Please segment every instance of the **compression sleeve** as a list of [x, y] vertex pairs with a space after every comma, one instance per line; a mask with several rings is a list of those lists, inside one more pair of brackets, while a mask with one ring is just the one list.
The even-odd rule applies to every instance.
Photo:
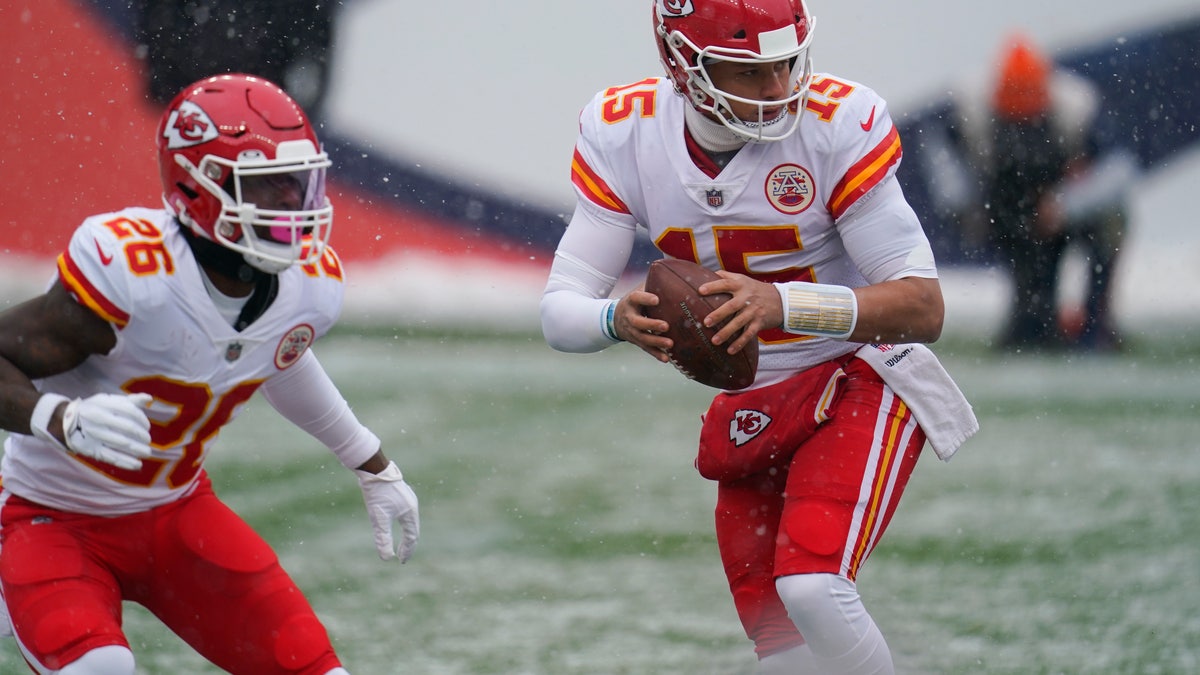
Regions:
[[366, 427], [360, 423], [310, 348], [291, 367], [266, 381], [261, 388], [267, 401], [284, 417], [326, 445], [346, 468], [355, 469], [376, 453], [381, 447], [381, 440]]
[[609, 212], [584, 204], [581, 199], [557, 249], [547, 284], [540, 303], [540, 312], [543, 334], [549, 346], [560, 351], [577, 353], [599, 351], [617, 342], [604, 330], [608, 307], [611, 302], [608, 298], [628, 262], [635, 241], [636, 223], [631, 216]]

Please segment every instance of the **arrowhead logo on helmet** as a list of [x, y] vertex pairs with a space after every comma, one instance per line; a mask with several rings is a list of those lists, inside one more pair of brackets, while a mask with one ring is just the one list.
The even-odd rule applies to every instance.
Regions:
[[695, 11], [693, 6], [691, 0], [658, 0], [658, 11], [660, 15], [678, 17], [690, 15]]
[[163, 131], [169, 150], [194, 146], [215, 139], [218, 135], [218, 129], [206, 112], [192, 101], [184, 100], [178, 108], [172, 111]]

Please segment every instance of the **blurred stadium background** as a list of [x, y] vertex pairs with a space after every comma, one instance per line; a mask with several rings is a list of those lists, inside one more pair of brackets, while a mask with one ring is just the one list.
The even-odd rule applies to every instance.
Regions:
[[[466, 3], [453, 6], [385, 0], [345, 0], [332, 5], [326, 92], [314, 114], [337, 165], [333, 189], [339, 216], [334, 245], [354, 266], [347, 315], [369, 321], [480, 324], [502, 329], [536, 324], [536, 303], [552, 249], [574, 202], [567, 174], [579, 110], [596, 90], [659, 72], [649, 28], [649, 3], [639, 0], [593, 3]], [[924, 219], [945, 272], [950, 326], [987, 336], [1002, 319], [1006, 280], [988, 267], [970, 264], [960, 233], [925, 206], [928, 192], [921, 132], [935, 122], [942, 93], [966, 81], [989, 77], [1003, 37], [1017, 29], [1027, 33], [1060, 61], [1101, 82], [1135, 140], [1146, 171], [1134, 201], [1133, 227], [1117, 281], [1116, 307], [1127, 334], [1200, 314], [1200, 231], [1191, 226], [1188, 186], [1200, 182], [1200, 69], [1194, 49], [1200, 37], [1200, 14], [1189, 0], [1017, 2], [966, 8], [948, 0], [924, 0], [888, 6], [814, 1], [816, 68], [870, 84], [887, 98], [907, 142], [900, 176]], [[151, 140], [159, 106], [147, 98], [147, 36], [138, 34], [138, 6], [151, 0], [0, 0], [4, 88], [0, 100], [7, 115], [1, 188], [10, 259], [0, 285], [21, 284], [7, 295], [21, 297], [43, 282], [26, 264], [55, 254], [82, 216], [131, 204], [158, 204]], [[181, 5], [296, 7], [296, 3], [188, 0]], [[204, 51], [185, 36], [175, 41], [179, 49]], [[258, 28], [259, 43], [270, 39], [269, 28]], [[392, 289], [418, 287], [424, 292], [397, 294]]]
[[[710, 533], [711, 489], [690, 467], [698, 418], [710, 392], [625, 350], [579, 358], [553, 353], [539, 340], [536, 307], [552, 249], [573, 202], [567, 172], [578, 110], [597, 89], [659, 73], [645, 0], [592, 3], [411, 3], [398, 0], [346, 0], [335, 5], [327, 92], [314, 116], [334, 157], [335, 246], [346, 260], [350, 281], [344, 325], [317, 350], [356, 409], [386, 440], [423, 498], [424, 536], [416, 558], [402, 569], [376, 561], [354, 482], [307, 439], [259, 403], [229, 429], [211, 468], [224, 496], [273, 542], [328, 624], [350, 669], [357, 673], [750, 673], [754, 663], [729, 601]], [[926, 460], [888, 537], [860, 581], [905, 673], [1200, 673], [1197, 418], [1200, 406], [1200, 237], [1190, 200], [1200, 179], [1200, 59], [1195, 48], [1200, 16], [1192, 0], [1013, 2], [983, 6], [939, 0], [879, 4], [814, 1], [816, 68], [871, 84], [887, 98], [906, 135], [905, 184], [920, 206], [919, 131], [947, 87], [986, 75], [1003, 36], [1023, 29], [1063, 62], [1111, 79], [1100, 63], [1114, 55], [1143, 64], [1143, 92], [1128, 98], [1158, 113], [1138, 130], [1145, 173], [1134, 202], [1133, 228], [1118, 279], [1117, 312], [1131, 347], [1120, 355], [1000, 357], [987, 344], [1002, 320], [1007, 280], [995, 270], [965, 261], [951, 226], [926, 219], [943, 265], [949, 324], [939, 350], [977, 408], [984, 430], [950, 465]], [[152, 134], [159, 108], [146, 95], [147, 62], [137, 43], [133, 3], [122, 0], [0, 0], [1, 198], [6, 236], [0, 273], [0, 307], [41, 290], [70, 231], [89, 213], [158, 201]], [[129, 631], [145, 674], [214, 672], [137, 607], [128, 607]], [[24, 671], [12, 643], [0, 643], [0, 673]]]

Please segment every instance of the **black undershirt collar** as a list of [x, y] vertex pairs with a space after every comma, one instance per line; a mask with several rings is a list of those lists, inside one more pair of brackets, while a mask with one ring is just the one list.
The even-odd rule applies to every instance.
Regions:
[[278, 293], [278, 276], [264, 272], [248, 264], [242, 254], [222, 246], [210, 240], [196, 235], [185, 225], [179, 224], [180, 231], [192, 252], [203, 273], [207, 270], [243, 282], [254, 282], [254, 289], [233, 326], [239, 333], [260, 317], [268, 309]]

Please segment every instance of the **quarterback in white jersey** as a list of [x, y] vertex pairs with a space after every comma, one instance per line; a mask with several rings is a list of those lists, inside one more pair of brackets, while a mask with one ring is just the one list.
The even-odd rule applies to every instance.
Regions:
[[[814, 73], [796, 133], [786, 141], [756, 144], [734, 154], [722, 168], [695, 150], [694, 141], [680, 132], [691, 107], [663, 77], [601, 91], [581, 114], [581, 132], [572, 167], [572, 178], [581, 197], [577, 215], [594, 226], [586, 232], [571, 231], [571, 237], [604, 235], [612, 248], [611, 235], [598, 228], [615, 227], [632, 247], [636, 223], [644, 224], [656, 246], [668, 256], [690, 260], [710, 269], [734, 272], [777, 283], [799, 281], [855, 287], [907, 277], [936, 278], [933, 255], [920, 225], [893, 177], [902, 152], [898, 135], [882, 99], [863, 85]], [[761, 382], [776, 380], [856, 348], [849, 342], [792, 334], [779, 328], [759, 332]], [[585, 244], [578, 249], [585, 254], [596, 249]], [[860, 200], [872, 202], [864, 209], [857, 209]]]
[[757, 379], [747, 389], [719, 393], [704, 416], [696, 465], [702, 475], [718, 482], [716, 533], [735, 603], [765, 673], [882, 673], [894, 670], [887, 644], [860, 600], [854, 582], [859, 569], [884, 532], [925, 441], [946, 458], [976, 429], [970, 407], [923, 342], [937, 340], [943, 323], [943, 303], [931, 248], [895, 177], [903, 150], [885, 101], [864, 85], [812, 70], [808, 52], [814, 23], [802, 0], [656, 0], [654, 11], [655, 34], [667, 76], [602, 90], [583, 110], [570, 174], [579, 199], [557, 251], [541, 304], [543, 333], [552, 348], [573, 352], [596, 351], [626, 340], [665, 363], [666, 324], [642, 314], [659, 299], [639, 288], [619, 298], [609, 298], [627, 264], [640, 226], [665, 256], [697, 262], [722, 277], [701, 287], [704, 294], [729, 293], [733, 297], [710, 315], [711, 326], [729, 320], [713, 339], [734, 354], [755, 339], [761, 351]]
[[[248, 75], [224, 75], [191, 84], [170, 103], [158, 127], [158, 146], [166, 209], [130, 208], [85, 219], [57, 261], [57, 275], [46, 293], [0, 315], [0, 424], [10, 432], [0, 467], [0, 583], [11, 629], [35, 673], [133, 675], [135, 661], [120, 623], [122, 601], [140, 602], [214, 664], [233, 674], [346, 674], [323, 627], [268, 545], [216, 497], [203, 465], [221, 430], [260, 388], [276, 410], [324, 443], [360, 481], [380, 557], [408, 559], [419, 537], [418, 500], [373, 433], [358, 421], [310, 349], [333, 326], [343, 306], [343, 268], [328, 241], [333, 211], [323, 191], [328, 161], [304, 112], [277, 85]], [[398, 551], [392, 536], [393, 521], [403, 529]]]

